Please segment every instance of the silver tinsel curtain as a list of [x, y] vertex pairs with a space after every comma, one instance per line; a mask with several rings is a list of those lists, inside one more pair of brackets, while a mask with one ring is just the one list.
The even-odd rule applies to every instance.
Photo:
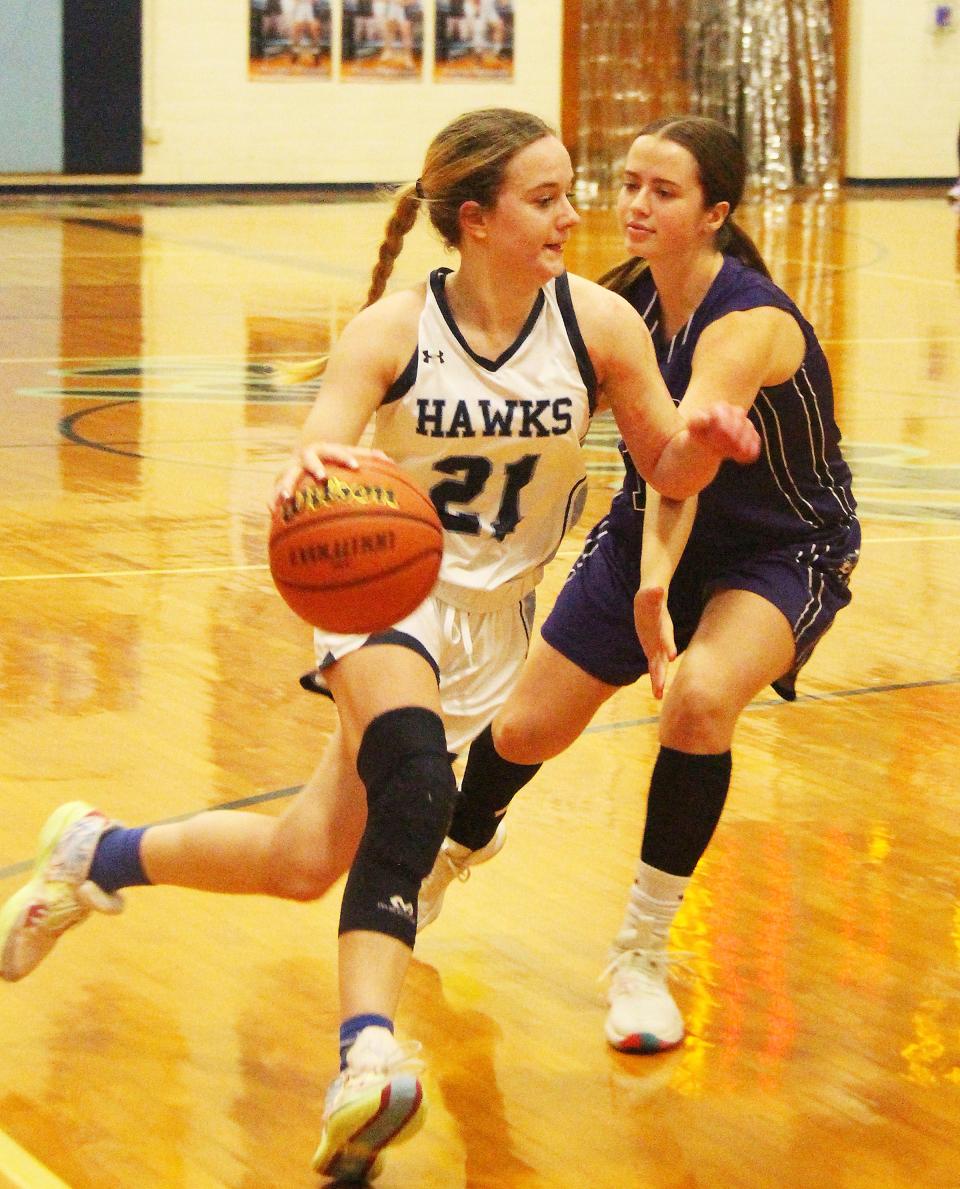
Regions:
[[838, 170], [835, 130], [836, 87], [831, 0], [582, 0], [580, 55], [580, 107], [576, 169], [578, 199], [588, 204], [603, 204], [614, 189], [629, 145], [642, 124], [661, 115], [690, 112], [715, 116], [739, 134], [746, 153], [752, 186], [783, 191], [799, 185], [820, 190], [836, 187]]

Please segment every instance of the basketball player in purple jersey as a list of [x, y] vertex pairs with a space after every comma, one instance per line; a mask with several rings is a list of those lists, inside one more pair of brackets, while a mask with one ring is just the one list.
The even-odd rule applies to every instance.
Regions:
[[419, 928], [435, 919], [450, 881], [499, 852], [505, 837], [502, 816], [511, 798], [547, 759], [572, 744], [607, 697], [648, 672], [659, 699], [670, 660], [684, 652], [662, 706], [659, 752], [650, 784], [641, 853], [621, 929], [613, 942], [606, 1036], [613, 1048], [633, 1052], [659, 1051], [681, 1042], [684, 1022], [667, 986], [668, 934], [691, 877], [714, 832], [730, 785], [732, 735], [742, 709], [769, 683], [787, 700], [794, 700], [797, 674], [850, 595], [847, 581], [858, 559], [860, 536], [848, 467], [841, 454], [829, 368], [812, 327], [772, 279], [753, 242], [732, 220], [745, 182], [745, 159], [736, 138], [711, 118], [685, 117], [658, 121], [645, 128], [629, 150], [617, 210], [630, 259], [601, 280], [628, 298], [651, 330], [661, 373], [679, 409], [706, 393], [746, 409], [763, 442], [760, 458], [747, 468], [725, 465], [699, 496], [681, 503], [662, 498], [645, 485], [621, 443], [626, 475], [608, 515], [592, 529], [512, 693], [490, 727], [472, 744], [458, 808], [433, 870], [420, 892]]

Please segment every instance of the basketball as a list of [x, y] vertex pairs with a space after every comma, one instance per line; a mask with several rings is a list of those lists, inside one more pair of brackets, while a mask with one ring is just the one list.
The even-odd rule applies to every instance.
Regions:
[[269, 536], [269, 559], [272, 578], [281, 596], [293, 611], [312, 626], [338, 633], [367, 633], [385, 630], [406, 616], [429, 594], [438, 576], [443, 549], [441, 525], [436, 511], [426, 494], [395, 464], [382, 461], [364, 461], [356, 471], [327, 462], [325, 480], [304, 477], [291, 497], [274, 503]]

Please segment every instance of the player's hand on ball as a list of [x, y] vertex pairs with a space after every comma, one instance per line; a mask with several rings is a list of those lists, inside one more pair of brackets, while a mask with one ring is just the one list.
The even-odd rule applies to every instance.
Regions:
[[[268, 547], [271, 576], [286, 604], [306, 622], [323, 631], [344, 634], [367, 634], [387, 629], [405, 618], [427, 597], [437, 581], [443, 556], [443, 530], [438, 513], [430, 498], [404, 470], [375, 451], [344, 447], [341, 453], [355, 457], [360, 465], [335, 461], [325, 445], [314, 445], [317, 459], [296, 456], [292, 495], [276, 499], [271, 512]], [[323, 477], [314, 477], [318, 461]]]
[[750, 421], [744, 409], [720, 400], [706, 409], [690, 413], [687, 418], [689, 433], [721, 458], [728, 458], [740, 464], [753, 463], [759, 455], [761, 445], [759, 435]]
[[298, 446], [289, 462], [280, 473], [275, 482], [275, 499], [290, 499], [302, 475], [307, 474], [320, 481], [326, 477], [325, 462], [340, 465], [355, 471], [363, 462], [378, 461], [391, 461], [385, 453], [377, 449], [331, 442], [310, 442]]

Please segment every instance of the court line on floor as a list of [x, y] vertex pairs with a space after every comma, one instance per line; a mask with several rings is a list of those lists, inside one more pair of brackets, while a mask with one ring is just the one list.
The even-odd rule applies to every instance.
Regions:
[[[960, 685], [960, 673], [941, 678], [832, 691], [820, 694], [800, 694], [792, 704], [776, 697], [755, 701], [746, 706], [744, 713], [753, 713], [808, 704], [836, 701], [863, 696], [885, 694], [920, 689]], [[300, 791], [301, 784], [264, 792], [207, 807], [208, 809], [225, 810], [243, 809], [293, 796]], [[653, 715], [588, 726], [583, 734], [605, 733], [639, 726], [654, 725], [659, 721], [660, 714]], [[33, 860], [26, 860], [0, 867], [0, 881], [28, 872], [32, 868]], [[154, 822], [148, 825], [166, 825], [186, 820], [205, 810], [196, 810]]]
[[[772, 698], [750, 702], [743, 713], [757, 712], [804, 704], [828, 702], [877, 694], [885, 694], [917, 689], [951, 686], [960, 684], [960, 673], [948, 677], [912, 682], [906, 682], [833, 691], [820, 694], [799, 694], [793, 703], [777, 698]], [[630, 720], [621, 720], [608, 724], [594, 724], [586, 728], [583, 734], [600, 733], [636, 726], [653, 724], [659, 721], [659, 714]]]
[[18, 1189], [70, 1189], [69, 1185], [58, 1177], [48, 1168], [18, 1144], [5, 1131], [0, 1131], [0, 1176]]
[[[50, 581], [97, 580], [107, 578], [185, 576], [268, 570], [268, 563], [230, 563], [216, 566], [193, 566], [96, 571], [79, 571], [14, 575], [0, 575], [0, 584]], [[907, 536], [866, 538], [863, 544], [868, 545], [931, 543], [960, 541], [960, 534], [931, 536]], [[560, 558], [578, 556], [579, 548], [559, 550], [556, 556]]]
[[[4, 1132], [0, 1130], [0, 1173], [18, 1189], [70, 1189], [67, 1185]], [[802, 694], [791, 704], [775, 698], [749, 704], [744, 712], [758, 712], [785, 706], [839, 700], [854, 697], [960, 684], [960, 674], [944, 678], [834, 691], [823, 694]], [[254, 795], [211, 807], [223, 810], [242, 809], [295, 795], [302, 787], [297, 785]], [[589, 726], [583, 734], [601, 733], [644, 725], [654, 725], [659, 719], [659, 714], [639, 718]], [[30, 860], [0, 868], [0, 881], [30, 870], [33, 863]], [[165, 819], [155, 824], [169, 824], [195, 816], [194, 811]]]
[[136, 577], [158, 577], [162, 576], [214, 574], [254, 571], [266, 571], [268, 567], [267, 563], [233, 563], [217, 566], [199, 566], [77, 572], [65, 572], [45, 574], [0, 575], [0, 583], [51, 581]]

